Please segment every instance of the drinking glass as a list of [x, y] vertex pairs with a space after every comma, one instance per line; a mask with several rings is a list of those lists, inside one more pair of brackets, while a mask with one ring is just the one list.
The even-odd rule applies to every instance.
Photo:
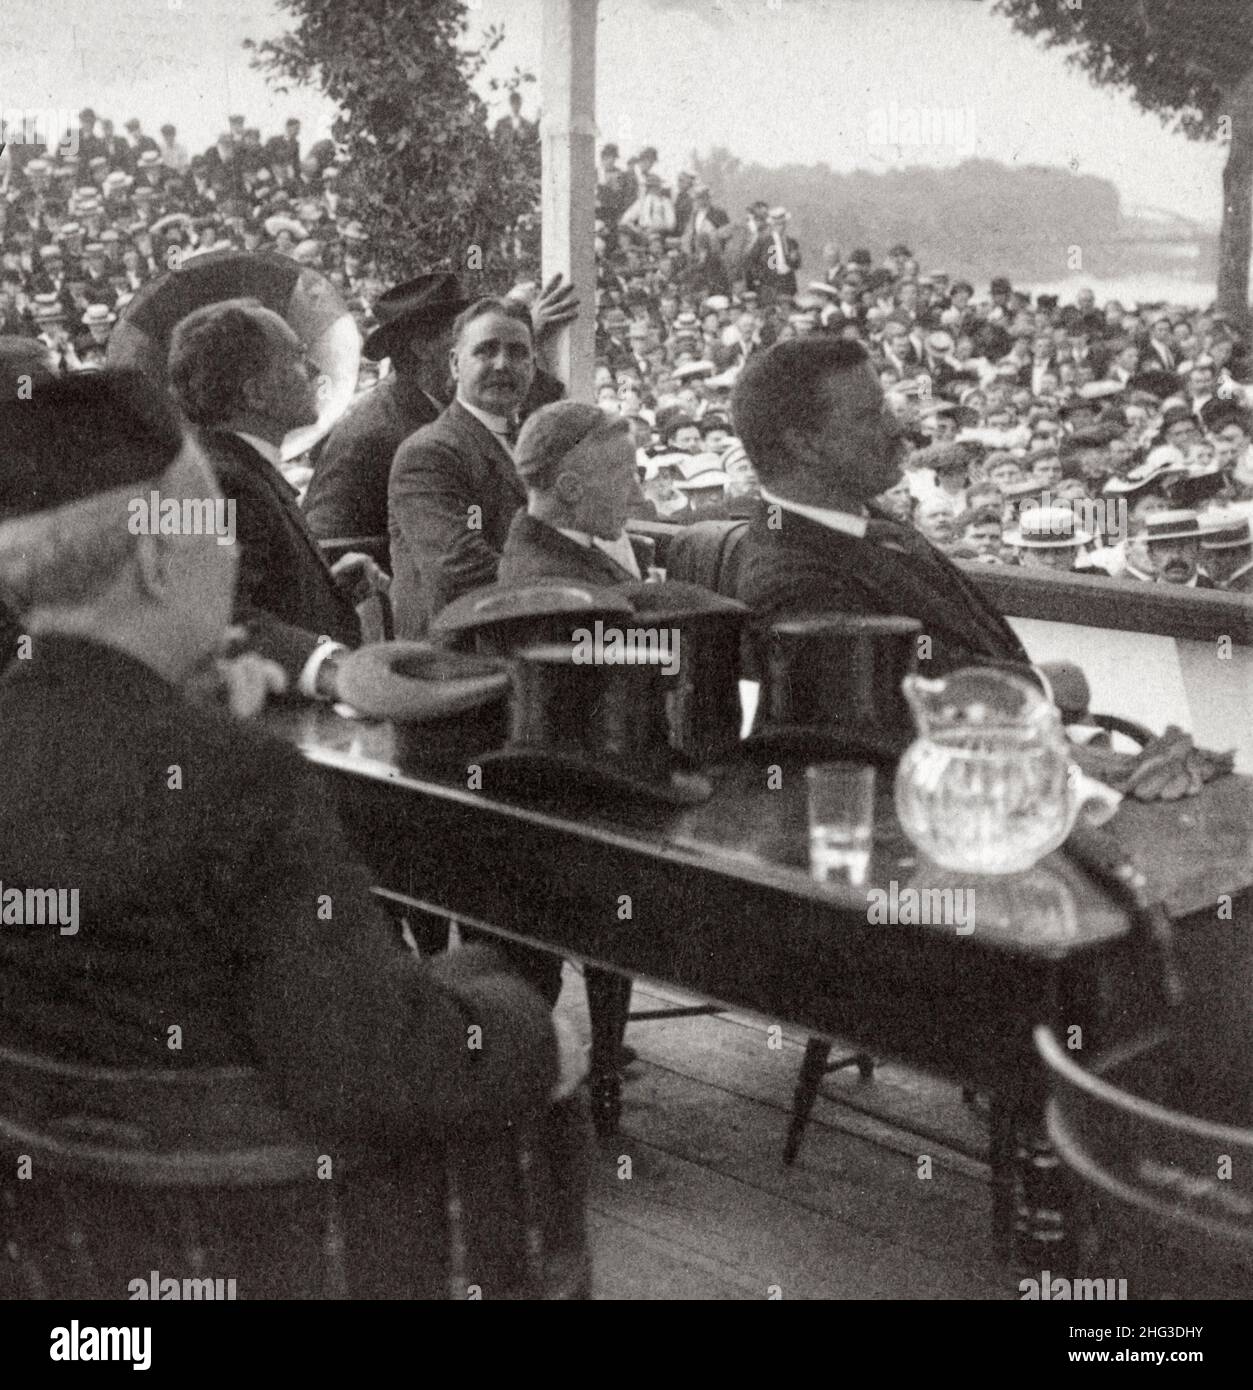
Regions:
[[859, 888], [865, 885], [872, 845], [875, 775], [874, 767], [850, 762], [836, 762], [811, 766], [806, 769], [808, 804], [810, 875], [821, 883], [841, 878], [850, 886]]

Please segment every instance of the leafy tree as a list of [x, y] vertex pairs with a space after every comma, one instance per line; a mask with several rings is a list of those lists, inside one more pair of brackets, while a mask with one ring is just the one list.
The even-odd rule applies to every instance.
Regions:
[[[340, 109], [332, 135], [349, 159], [346, 193], [369, 238], [368, 250], [384, 275], [397, 280], [433, 270], [455, 270], [484, 293], [500, 290], [536, 270], [539, 214], [539, 149], [512, 150], [492, 137], [486, 104], [472, 85], [505, 35], [499, 25], [486, 30], [475, 45], [467, 40], [467, 4], [462, 0], [278, 0], [294, 21], [291, 31], [274, 40], [246, 46], [256, 54], [253, 61], [282, 92], [292, 83], [318, 86]], [[494, 78], [491, 87], [518, 87], [532, 78], [517, 71], [503, 84]]]
[[1239, 322], [1248, 324], [1250, 258], [1253, 253], [1253, 4], [1242, 0], [1087, 0], [997, 0], [995, 11], [1008, 17], [1019, 33], [1043, 38], [1045, 46], [1069, 49], [1069, 61], [1098, 83], [1124, 89], [1141, 108], [1159, 115], [1165, 123], [1194, 139], [1226, 138], [1229, 144], [1223, 179], [1223, 213], [1219, 252], [1218, 305]]

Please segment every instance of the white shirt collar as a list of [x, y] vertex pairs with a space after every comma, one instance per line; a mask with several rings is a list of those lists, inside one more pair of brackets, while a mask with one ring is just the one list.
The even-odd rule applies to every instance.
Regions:
[[832, 530], [846, 534], [862, 540], [866, 535], [868, 520], [866, 516], [835, 509], [821, 508], [795, 502], [772, 493], [763, 487], [759, 493], [763, 500], [811, 520]]
[[556, 527], [560, 533], [585, 549], [596, 548], [637, 577], [642, 577], [628, 533], [623, 532], [611, 541], [574, 530]]
[[500, 438], [502, 442], [506, 442], [510, 422], [507, 417], [490, 414], [470, 404], [458, 394], [457, 399], [460, 405], [492, 433]]
[[277, 469], [281, 462], [281, 447], [251, 434], [239, 430], [231, 431], [247, 443], [273, 466]]

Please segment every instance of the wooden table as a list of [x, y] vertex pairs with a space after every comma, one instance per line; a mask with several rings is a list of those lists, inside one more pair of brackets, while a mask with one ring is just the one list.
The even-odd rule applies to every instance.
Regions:
[[[403, 902], [626, 975], [649, 978], [778, 1021], [839, 1038], [993, 1094], [1000, 1118], [993, 1127], [994, 1206], [1000, 1244], [1007, 1244], [1010, 1208], [1005, 1185], [1015, 1181], [1005, 1148], [1039, 1114], [1044, 1084], [1030, 1034], [1035, 1023], [1083, 1028], [1085, 1049], [1136, 1027], [1160, 1008], [1155, 966], [1122, 910], [1063, 854], [1053, 854], [1027, 874], [977, 880], [920, 863], [895, 818], [887, 787], [878, 799], [870, 885], [975, 891], [974, 931], [959, 933], [953, 925], [881, 925], [868, 922], [866, 893], [814, 882], [808, 874], [804, 778], [789, 773], [774, 791], [761, 771], [744, 765], [723, 770], [709, 802], [691, 809], [535, 805], [465, 789], [465, 777], [412, 772], [397, 756], [397, 736], [390, 724], [347, 720], [325, 708], [271, 712], [267, 724], [332, 776], [345, 825], [387, 891]], [[1175, 916], [1185, 962], [1206, 957], [1236, 935], [1246, 903], [1235, 903], [1234, 921], [1219, 917], [1219, 894], [1239, 897], [1253, 882], [1253, 780], [1231, 776], [1182, 804], [1124, 805], [1109, 827], [1148, 874]], [[594, 1037], [594, 1098], [602, 1131], [613, 1128], [619, 1103], [617, 1070]]]

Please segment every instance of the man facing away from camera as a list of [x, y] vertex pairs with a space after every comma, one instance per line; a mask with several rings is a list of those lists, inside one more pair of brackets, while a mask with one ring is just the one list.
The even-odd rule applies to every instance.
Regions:
[[[403, 948], [370, 899], [370, 877], [352, 858], [319, 779], [294, 750], [241, 720], [286, 683], [281, 668], [256, 656], [215, 663], [230, 623], [238, 562], [235, 547], [194, 531], [133, 531], [129, 504], [153, 490], [190, 508], [222, 498], [210, 462], [161, 397], [132, 373], [103, 372], [47, 385], [29, 401], [0, 403], [0, 585], [28, 640], [0, 681], [0, 752], [7, 784], [0, 815], [5, 887], [73, 886], [82, 893], [74, 939], [42, 926], [0, 932], [0, 1041], [59, 1063], [141, 1069], [248, 1067], [258, 1069], [267, 1100], [332, 1153], [351, 1143], [359, 1154], [417, 1153], [464, 1131], [499, 1133], [577, 1084], [580, 1050], [555, 1029], [544, 1003], [487, 948], [472, 947], [424, 964]], [[349, 1228], [347, 1257], [356, 1284], [393, 1297], [440, 1289], [438, 1271], [413, 1263], [415, 1234], [386, 1223], [358, 1248]], [[427, 1214], [437, 1253], [443, 1239], [442, 1197]], [[206, 699], [216, 679], [224, 682], [228, 709]], [[283, 1253], [258, 1242], [257, 1261], [278, 1260]], [[11, 1117], [24, 1098], [7, 1089], [4, 1110]], [[467, 1047], [467, 1028], [479, 1028], [480, 1047]]]
[[236, 591], [236, 618], [251, 627], [258, 650], [284, 667], [292, 689], [309, 698], [336, 698], [336, 657], [362, 640], [354, 601], [371, 592], [386, 591], [389, 579], [367, 555], [350, 552], [328, 568], [297, 504], [295, 491], [278, 470], [287, 433], [317, 421], [315, 372], [297, 335], [279, 315], [250, 299], [220, 301], [197, 310], [177, 324], [168, 355], [172, 393], [185, 418], [199, 429], [198, 440], [226, 500], [234, 506], [240, 554]]

